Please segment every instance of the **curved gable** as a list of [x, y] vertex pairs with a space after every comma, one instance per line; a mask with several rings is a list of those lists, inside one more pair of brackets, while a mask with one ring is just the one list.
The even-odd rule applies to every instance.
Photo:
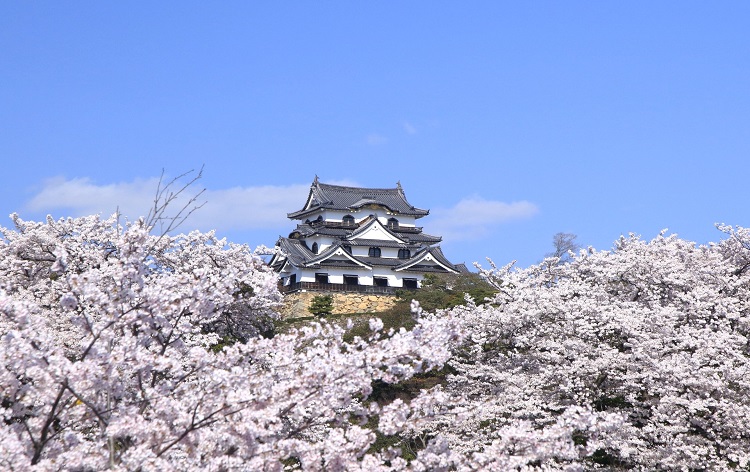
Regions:
[[348, 236], [346, 240], [350, 241], [360, 239], [391, 241], [401, 244], [408, 244], [407, 240], [401, 238], [381, 223], [378, 218], [373, 217], [368, 223], [362, 226]]
[[319, 264], [336, 256], [341, 256], [364, 268], [372, 269], [372, 266], [363, 262], [346, 251], [341, 243], [335, 243], [328, 248], [317, 257], [310, 259], [306, 265], [312, 265]]
[[405, 263], [393, 268], [394, 271], [398, 271], [407, 270], [415, 266], [422, 265], [425, 263], [439, 267], [448, 272], [455, 273], [460, 273], [445, 257], [439, 247], [431, 247], [419, 253]]

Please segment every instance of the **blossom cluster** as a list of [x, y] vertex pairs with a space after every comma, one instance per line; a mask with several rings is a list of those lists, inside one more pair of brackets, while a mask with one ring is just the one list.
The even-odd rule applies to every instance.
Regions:
[[[704, 247], [664, 233], [648, 242], [634, 235], [620, 238], [610, 251], [583, 250], [564, 264], [554, 257], [524, 270], [511, 270], [510, 266], [483, 271], [499, 292], [491, 304], [455, 308], [452, 314], [464, 320], [468, 340], [449, 362], [456, 372], [444, 389], [453, 399], [471, 397], [471, 414], [461, 422], [451, 422], [447, 440], [456, 448], [478, 451], [501, 442], [508, 450], [510, 438], [505, 427], [521, 424], [534, 431], [558, 422], [574, 407], [597, 413], [621, 418], [620, 425], [592, 430], [576, 425], [572, 439], [589, 454], [583, 463], [588, 467], [633, 468], [639, 470], [725, 470], [750, 466], [750, 230], [719, 225], [727, 239]], [[533, 442], [514, 442], [512, 450], [526, 452]], [[445, 431], [445, 423], [435, 422], [432, 431]], [[561, 467], [567, 459], [563, 453], [555, 461]]]

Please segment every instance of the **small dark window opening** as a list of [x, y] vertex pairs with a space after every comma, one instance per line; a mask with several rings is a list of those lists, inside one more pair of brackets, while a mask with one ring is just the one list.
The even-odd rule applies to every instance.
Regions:
[[327, 284], [328, 282], [328, 274], [326, 273], [316, 273], [315, 276], [316, 283]]
[[344, 251], [348, 253], [348, 254], [352, 254], [352, 249], [351, 245], [344, 245], [342, 246], [344, 250]]
[[389, 218], [387, 222], [387, 226], [390, 228], [394, 229], [399, 227], [399, 221], [395, 218]]
[[352, 226], [355, 224], [355, 220], [353, 216], [349, 215], [347, 215], [343, 217], [342, 221], [344, 225], [348, 226]]
[[356, 275], [345, 275], [343, 276], [344, 280], [344, 284], [349, 285], [358, 285], [358, 276]]
[[388, 279], [384, 277], [375, 277], [373, 278], [374, 282], [374, 285], [380, 287], [387, 287], [388, 285]]
[[403, 278], [403, 287], [409, 289], [416, 289], [418, 288], [418, 284], [417, 279], [409, 279], [405, 278], [404, 280]]
[[317, 254], [319, 249], [318, 243], [316, 242], [314, 242], [311, 249], [313, 253]]
[[381, 257], [381, 249], [378, 247], [370, 247], [368, 252], [368, 256], [377, 258]]
[[289, 284], [290, 286], [296, 284], [297, 280], [297, 276], [296, 274], [292, 274], [289, 278]]
[[410, 250], [408, 249], [399, 249], [398, 254], [398, 258], [401, 259], [409, 259], [410, 257]]

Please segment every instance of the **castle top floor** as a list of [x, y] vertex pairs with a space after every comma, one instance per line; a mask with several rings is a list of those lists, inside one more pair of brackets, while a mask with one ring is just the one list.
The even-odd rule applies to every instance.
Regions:
[[[348, 215], [357, 220], [374, 213], [383, 213], [383, 217], [390, 217], [396, 220], [403, 220], [402, 224], [412, 224], [415, 219], [428, 215], [430, 211], [414, 207], [408, 202], [399, 182], [396, 188], [361, 188], [326, 184], [319, 182], [317, 175], [311, 187], [306, 202], [302, 209], [286, 215], [291, 219], [308, 220], [312, 221], [319, 218], [323, 220], [335, 220], [340, 217], [344, 223]], [[356, 213], [362, 215], [357, 218]]]

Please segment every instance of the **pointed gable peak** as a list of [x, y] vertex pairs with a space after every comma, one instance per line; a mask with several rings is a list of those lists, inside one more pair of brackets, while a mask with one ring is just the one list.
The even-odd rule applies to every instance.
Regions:
[[361, 226], [347, 237], [347, 240], [366, 239], [392, 241], [402, 244], [407, 244], [408, 242], [392, 231], [380, 221], [376, 215], [370, 215], [367, 219], [362, 222]]

